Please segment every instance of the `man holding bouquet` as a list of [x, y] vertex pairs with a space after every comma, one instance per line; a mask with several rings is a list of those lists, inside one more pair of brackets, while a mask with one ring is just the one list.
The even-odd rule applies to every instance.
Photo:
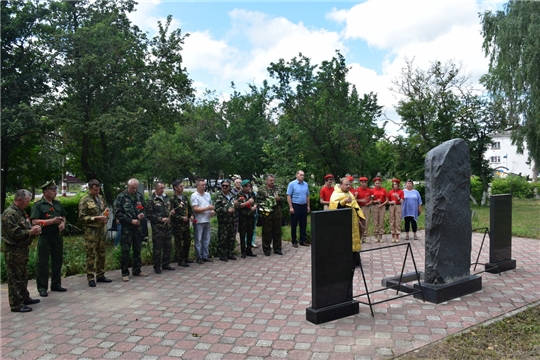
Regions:
[[259, 214], [263, 219], [262, 236], [263, 251], [266, 256], [270, 256], [271, 251], [273, 248], [274, 254], [283, 255], [282, 250], [282, 214], [283, 198], [279, 195], [279, 191], [275, 185], [275, 177], [269, 174], [266, 178], [266, 184], [260, 187], [258, 192]]

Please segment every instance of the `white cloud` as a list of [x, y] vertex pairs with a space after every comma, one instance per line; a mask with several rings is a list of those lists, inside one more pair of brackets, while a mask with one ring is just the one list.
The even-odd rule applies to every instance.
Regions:
[[431, 41], [445, 33], [452, 27], [458, 25], [467, 25], [473, 23], [478, 23], [477, 13], [478, 7], [475, 0], [451, 1], [416, 0], [369, 0], [361, 4], [356, 5], [348, 10], [334, 11], [327, 16], [337, 21], [345, 23], [344, 37], [348, 39], [363, 39], [371, 46], [381, 49], [393, 49], [413, 40], [422, 42]]
[[[344, 23], [343, 37], [349, 39], [348, 45], [352, 47], [356, 41], [362, 40], [376, 48], [387, 51], [382, 64], [382, 71], [378, 74], [372, 70], [364, 68], [361, 64], [353, 64], [348, 78], [350, 82], [356, 85], [360, 93], [372, 91], [378, 94], [379, 104], [386, 108], [387, 116], [393, 120], [400, 120], [394, 108], [398, 101], [399, 95], [390, 91], [391, 82], [400, 76], [405, 58], [414, 59], [415, 66], [426, 70], [433, 61], [446, 62], [450, 60], [462, 65], [462, 75], [470, 75], [473, 83], [477, 82], [480, 76], [488, 71], [488, 62], [483, 53], [480, 20], [477, 14], [487, 9], [494, 9], [497, 5], [492, 2], [477, 3], [473, 1], [388, 0], [390, 1], [369, 0], [348, 10], [335, 10], [328, 14], [328, 18]], [[397, 126], [389, 123], [386, 130], [391, 133], [397, 131]]]
[[[158, 21], [161, 21], [162, 25], [165, 25], [167, 18], [162, 16], [155, 15], [159, 10], [160, 0], [146, 0], [144, 1], [139, 1], [134, 12], [128, 14], [128, 18], [144, 32], [148, 33], [150, 38], [154, 36], [158, 33]], [[174, 29], [181, 28], [181, 23], [173, 17], [169, 31]]]
[[268, 79], [267, 67], [273, 62], [277, 62], [281, 57], [287, 61], [301, 53], [310, 58], [313, 64], [317, 64], [334, 56], [336, 49], [340, 49], [343, 55], [347, 50], [345, 46], [340, 40], [338, 33], [320, 29], [310, 29], [301, 23], [295, 24], [282, 17], [270, 17], [263, 13], [236, 9], [229, 13], [231, 20], [231, 30], [224, 35], [223, 39], [218, 39], [208, 31], [202, 32], [192, 32], [185, 42], [183, 55], [184, 63], [189, 72], [201, 70], [209, 72], [215, 82], [221, 84], [221, 92], [229, 87], [231, 80], [241, 87], [246, 83], [260, 84], [264, 79]]

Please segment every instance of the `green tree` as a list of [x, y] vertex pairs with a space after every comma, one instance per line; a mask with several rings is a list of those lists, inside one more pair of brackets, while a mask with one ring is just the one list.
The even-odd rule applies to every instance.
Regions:
[[402, 161], [402, 169], [413, 178], [422, 178], [424, 171], [424, 159], [428, 151], [446, 141], [456, 138], [463, 138], [468, 144], [470, 149], [472, 173], [482, 179], [484, 191], [487, 191], [488, 184], [491, 179], [491, 172], [483, 155], [491, 143], [491, 135], [505, 125], [502, 119], [496, 114], [501, 105], [500, 102], [495, 102], [484, 96], [476, 95], [468, 77], [463, 75], [461, 69], [451, 61], [444, 64], [435, 61], [427, 70], [418, 69], [412, 60], [407, 60], [406, 65], [402, 72], [401, 77], [393, 81], [393, 90], [403, 97], [398, 103], [396, 110], [401, 117], [403, 127], [408, 135], [408, 139], [399, 138], [397, 143]]
[[228, 141], [227, 130], [227, 125], [222, 114], [222, 104], [216, 96], [215, 92], [207, 91], [202, 98], [198, 99], [188, 107], [184, 115], [187, 121], [183, 127], [183, 131], [188, 141], [186, 144], [192, 151], [193, 155], [193, 172], [199, 177], [209, 180], [214, 179], [218, 179], [227, 163], [231, 161], [233, 154], [233, 149]]
[[43, 179], [38, 176], [43, 174], [44, 164], [50, 165], [47, 169], [52, 172], [57, 170], [48, 162], [50, 159], [44, 157], [44, 153], [54, 150], [42, 135], [50, 124], [43, 116], [45, 106], [44, 98], [49, 92], [49, 79], [52, 57], [47, 48], [40, 40], [48, 30], [41, 21], [47, 14], [47, 7], [43, 2], [15, 1], [1, 1], [1, 8], [1, 111], [2, 115], [1, 138], [1, 210], [5, 209], [6, 191], [19, 188], [37, 186]]
[[[282, 59], [277, 63], [272, 63], [268, 69], [270, 76], [276, 80], [277, 84], [272, 86], [274, 97], [280, 104], [277, 110], [278, 128], [276, 138], [265, 147], [269, 161], [273, 161], [275, 170], [286, 170], [290, 174], [300, 168], [312, 173], [319, 179], [326, 173], [331, 172], [338, 177], [350, 172], [367, 172], [372, 154], [376, 151], [375, 144], [384, 135], [384, 130], [377, 127], [375, 121], [381, 113], [381, 108], [377, 103], [377, 96], [372, 93], [360, 97], [355, 87], [346, 81], [348, 70], [343, 56], [337, 51], [336, 56], [328, 61], [323, 61], [319, 67], [311, 64], [310, 59], [301, 54], [287, 63]], [[279, 169], [277, 164], [286, 164], [287, 168]]]
[[252, 85], [249, 86], [251, 92], [242, 94], [235, 90], [233, 83], [232, 86], [234, 91], [229, 100], [223, 103], [222, 111], [227, 128], [227, 139], [232, 151], [232, 156], [223, 166], [223, 171], [227, 174], [238, 174], [244, 179], [250, 179], [254, 176], [260, 175], [264, 173], [266, 163], [261, 157], [264, 143], [268, 140], [271, 125], [269, 114], [269, 105], [270, 101], [269, 92], [270, 90], [265, 81], [263, 87], [259, 89]]
[[159, 23], [159, 34], [150, 41], [136, 26], [132, 26], [126, 14], [133, 12], [135, 3], [131, 0], [101, 1], [92, 2], [84, 1], [51, 2], [50, 26], [56, 30], [50, 39], [51, 47], [57, 51], [57, 71], [54, 78], [56, 87], [59, 91], [55, 104], [51, 109], [51, 115], [60, 126], [70, 169], [86, 179], [96, 178], [102, 181], [107, 199], [111, 201], [114, 195], [114, 188], [131, 176], [144, 175], [143, 157], [146, 140], [151, 134], [160, 130], [162, 126], [172, 126], [182, 107], [192, 94], [191, 83], [181, 65], [181, 52], [184, 39], [179, 30], [169, 31], [171, 16], [164, 25]]
[[[488, 74], [483, 77], [483, 82], [489, 91], [498, 99], [504, 100], [505, 106], [500, 108], [503, 115], [507, 120], [512, 130], [512, 139], [518, 147], [518, 151], [522, 154], [526, 142], [530, 157], [534, 162], [534, 169], [537, 170], [540, 163], [540, 69], [538, 65], [540, 61], [540, 3], [536, 1], [511, 0], [504, 6], [504, 10], [494, 12], [488, 11], [481, 15], [482, 31], [484, 39], [483, 48], [490, 61]], [[534, 181], [537, 176], [537, 171], [533, 171]]]

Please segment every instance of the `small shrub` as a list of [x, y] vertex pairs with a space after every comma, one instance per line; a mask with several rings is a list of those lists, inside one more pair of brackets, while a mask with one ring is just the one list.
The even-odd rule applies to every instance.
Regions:
[[514, 197], [521, 198], [532, 198], [533, 196], [532, 188], [526, 180], [526, 179], [520, 176], [510, 175], [505, 178], [494, 178], [491, 187], [491, 192], [493, 195], [504, 194], [510, 194]]
[[472, 176], [471, 179], [471, 194], [474, 198], [476, 200], [477, 204], [480, 204], [482, 200], [483, 192], [482, 182], [480, 178], [477, 176]]

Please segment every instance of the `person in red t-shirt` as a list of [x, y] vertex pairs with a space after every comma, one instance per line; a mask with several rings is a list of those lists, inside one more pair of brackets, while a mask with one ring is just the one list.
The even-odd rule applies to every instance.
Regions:
[[378, 176], [373, 179], [375, 187], [372, 190], [372, 201], [373, 205], [372, 210], [374, 226], [374, 232], [375, 242], [382, 242], [382, 237], [384, 233], [384, 221], [386, 210], [385, 206], [388, 202], [386, 189], [381, 187], [381, 178], [382, 177]]
[[333, 184], [334, 178], [332, 174], [328, 174], [324, 177], [325, 185], [321, 188], [320, 193], [320, 203], [324, 206], [324, 210], [328, 210], [329, 205], [330, 201], [330, 198], [334, 190], [334, 188]]
[[399, 243], [399, 237], [401, 230], [400, 223], [401, 225], [401, 204], [404, 198], [404, 192], [400, 188], [400, 180], [395, 177], [392, 181], [392, 190], [389, 191], [387, 197], [389, 206], [390, 204], [389, 213], [390, 228], [392, 235], [392, 242]]
[[372, 195], [372, 190], [367, 187], [368, 179], [367, 177], [360, 177], [360, 186], [356, 190], [356, 198], [358, 203], [361, 207], [365, 217], [365, 225], [362, 229], [362, 242], [367, 242], [367, 235], [369, 224], [369, 220], [371, 215]]

